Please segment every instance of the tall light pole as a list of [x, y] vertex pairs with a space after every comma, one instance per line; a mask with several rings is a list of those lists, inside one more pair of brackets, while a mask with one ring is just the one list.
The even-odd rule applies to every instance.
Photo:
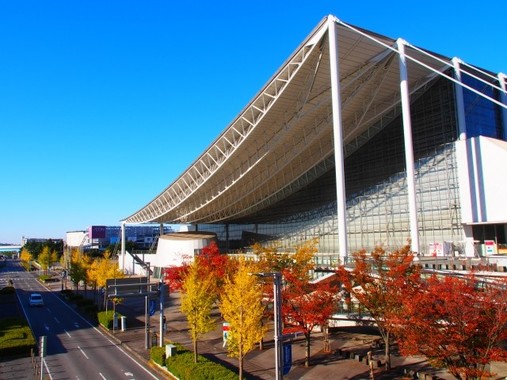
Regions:
[[274, 296], [274, 333], [275, 355], [275, 369], [276, 373], [275, 380], [281, 380], [283, 377], [283, 345], [281, 305], [282, 300], [281, 293], [281, 272], [262, 272], [260, 273], [255, 273], [256, 276], [267, 278], [273, 278]]

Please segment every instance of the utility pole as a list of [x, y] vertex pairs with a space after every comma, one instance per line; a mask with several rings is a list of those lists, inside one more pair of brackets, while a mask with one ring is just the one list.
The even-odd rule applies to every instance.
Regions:
[[281, 380], [283, 377], [283, 345], [282, 322], [281, 303], [282, 305], [281, 288], [281, 272], [263, 272], [261, 273], [255, 273], [256, 276], [266, 278], [273, 278], [274, 304], [274, 333], [275, 355], [275, 369], [276, 373], [275, 380]]

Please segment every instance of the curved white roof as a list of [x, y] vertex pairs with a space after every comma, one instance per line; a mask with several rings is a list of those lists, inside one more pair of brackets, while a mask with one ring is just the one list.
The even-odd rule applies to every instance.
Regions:
[[[400, 86], [397, 43], [404, 43], [408, 66], [409, 90], [413, 100], [435, 76], [442, 75], [455, 81], [444, 72], [453, 67], [453, 60], [427, 52], [402, 41], [389, 38], [348, 25], [332, 16], [327, 16], [313, 31], [236, 118], [198, 158], [171, 184], [154, 199], [141, 209], [125, 219], [126, 223], [158, 222], [162, 223], [230, 223], [267, 208], [297, 191], [334, 166], [329, 47], [327, 18], [334, 18], [337, 28], [344, 147], [345, 157], [349, 155], [400, 114]], [[479, 72], [474, 67], [474, 72], [487, 79], [490, 74]]]

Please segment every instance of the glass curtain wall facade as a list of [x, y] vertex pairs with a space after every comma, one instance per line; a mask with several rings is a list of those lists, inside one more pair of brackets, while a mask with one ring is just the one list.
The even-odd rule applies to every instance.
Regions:
[[[411, 112], [414, 146], [419, 235], [421, 254], [430, 254], [435, 242], [441, 244], [458, 253], [462, 248], [463, 232], [461, 218], [456, 156], [454, 143], [458, 137], [454, 83], [442, 78], [435, 80], [420, 93], [412, 96]], [[347, 228], [350, 253], [362, 249], [370, 250], [380, 243], [387, 248], [397, 248], [407, 243], [410, 236], [402, 119], [400, 114], [364, 145], [346, 157], [345, 164], [347, 203]], [[197, 230], [216, 232], [221, 250], [228, 251], [243, 249], [255, 242], [274, 244], [285, 250], [290, 250], [305, 241], [318, 237], [319, 260], [330, 263], [337, 258], [338, 249], [335, 172], [331, 170], [288, 199], [249, 219], [250, 223], [197, 225]], [[498, 138], [504, 135], [499, 107], [469, 91], [465, 91], [464, 96], [468, 134], [472, 136], [481, 135]], [[469, 85], [482, 91], [477, 80], [468, 76], [463, 79]]]

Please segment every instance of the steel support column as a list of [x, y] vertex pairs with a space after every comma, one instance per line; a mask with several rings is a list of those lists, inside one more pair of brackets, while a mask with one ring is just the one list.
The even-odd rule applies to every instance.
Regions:
[[[457, 118], [459, 137], [460, 140], [465, 140], [467, 136], [466, 133], [466, 123], [464, 107], [463, 88], [460, 84], [456, 83], [454, 84], [455, 90], [456, 107], [457, 113]], [[460, 66], [462, 61], [458, 58], [454, 57], [452, 60], [454, 68], [454, 73], [455, 79], [461, 83], [462, 81]]]
[[405, 41], [401, 39], [397, 39], [397, 46], [399, 54], [400, 89], [404, 138], [407, 179], [408, 200], [411, 246], [412, 252], [420, 253], [418, 227], [416, 191], [415, 186], [415, 178], [414, 159], [411, 121], [408, 82], [407, 66], [405, 54]]
[[[454, 68], [454, 77], [459, 83], [455, 83], [455, 97], [458, 129], [459, 135], [459, 140], [463, 140], [465, 144], [466, 154], [467, 160], [463, 164], [466, 168], [468, 175], [466, 179], [467, 181], [466, 187], [469, 189], [470, 195], [470, 199], [469, 199], [472, 216], [472, 221], [477, 221], [479, 210], [476, 203], [471, 200], [476, 199], [477, 191], [475, 183], [476, 173], [476, 165], [474, 159], [474, 149], [471, 144], [473, 140], [467, 140], [467, 133], [464, 98], [463, 93], [464, 89], [462, 85], [461, 64], [463, 63], [459, 58], [455, 57], [452, 60]], [[464, 198], [460, 202], [465, 203]]]
[[122, 269], [125, 274], [125, 266], [126, 246], [126, 237], [125, 222], [121, 222], [121, 245], [122, 265]]
[[499, 79], [501, 90], [502, 88], [501, 95], [501, 102], [506, 106], [502, 110], [502, 116], [503, 136], [503, 140], [507, 140], [507, 77], [504, 73], [499, 73], [498, 76], [498, 81]]
[[339, 70], [339, 58], [337, 42], [336, 18], [330, 15], [328, 18], [328, 28], [330, 56], [331, 89], [332, 97], [332, 110], [334, 153], [336, 182], [338, 223], [339, 255], [342, 264], [344, 263], [348, 254], [347, 224], [346, 215], [346, 198], [345, 185], [344, 160], [343, 133]]

